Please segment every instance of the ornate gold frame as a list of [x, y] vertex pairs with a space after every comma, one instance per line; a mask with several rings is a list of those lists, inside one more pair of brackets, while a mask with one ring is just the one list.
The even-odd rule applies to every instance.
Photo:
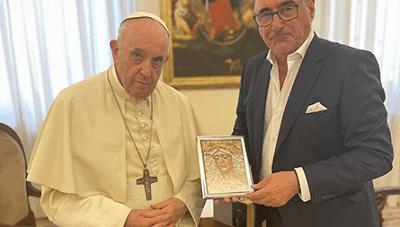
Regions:
[[172, 0], [160, 0], [161, 16], [164, 20], [172, 33], [170, 41], [170, 47], [171, 45], [169, 60], [164, 67], [163, 72], [163, 77], [165, 82], [174, 87], [179, 88], [205, 88], [218, 87], [222, 88], [233, 87], [237, 87], [240, 83], [240, 75], [197, 75], [179, 76], [175, 76], [174, 61], [174, 54], [173, 41], [174, 37], [173, 24], [173, 17], [174, 17], [171, 4]]

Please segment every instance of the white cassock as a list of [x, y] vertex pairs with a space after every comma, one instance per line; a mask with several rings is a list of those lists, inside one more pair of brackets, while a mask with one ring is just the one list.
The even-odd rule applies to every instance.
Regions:
[[[132, 208], [149, 208], [151, 204], [163, 201], [171, 197], [177, 197], [185, 203], [189, 211], [183, 219], [178, 222], [176, 226], [198, 226], [201, 210], [204, 204], [201, 195], [195, 137], [200, 133], [189, 100], [183, 95], [160, 80], [152, 94], [154, 103], [153, 130], [151, 128], [150, 97], [141, 101], [130, 97], [118, 82], [114, 67], [110, 67], [110, 70], [99, 74], [63, 90], [56, 99], [48, 114], [35, 143], [28, 170], [28, 180], [43, 186], [41, 204], [49, 219], [59, 226], [106, 226], [123, 226], [127, 216]], [[152, 200], [147, 202], [143, 185], [137, 185], [135, 181], [143, 176], [143, 166], [123, 122], [107, 78], [109, 79], [142, 158], [146, 160], [150, 137], [152, 135], [152, 146], [147, 163], [150, 175], [159, 178], [156, 183], [151, 184]]]

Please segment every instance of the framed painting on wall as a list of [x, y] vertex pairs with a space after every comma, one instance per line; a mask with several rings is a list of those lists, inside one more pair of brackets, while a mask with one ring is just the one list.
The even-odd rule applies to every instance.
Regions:
[[161, 15], [170, 29], [171, 33], [171, 37], [170, 41], [171, 47], [170, 57], [168, 62], [164, 69], [164, 80], [169, 84], [177, 88], [186, 87], [234, 87], [238, 85], [240, 81], [240, 76], [244, 62], [249, 58], [265, 50], [266, 48], [258, 33], [258, 29], [252, 18], [253, 14], [253, 0], [162, 0], [161, 3]]

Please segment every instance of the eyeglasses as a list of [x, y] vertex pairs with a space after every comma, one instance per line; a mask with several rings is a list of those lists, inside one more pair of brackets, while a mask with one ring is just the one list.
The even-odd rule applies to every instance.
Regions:
[[255, 21], [258, 27], [266, 27], [271, 25], [272, 24], [274, 15], [277, 14], [281, 20], [285, 21], [289, 21], [295, 19], [298, 15], [298, 9], [301, 4], [305, 2], [305, 0], [304, 0], [299, 3], [300, 4], [290, 3], [288, 4], [283, 6], [276, 11], [275, 12], [271, 12], [267, 10], [262, 11], [258, 14], [253, 16], [253, 18]]

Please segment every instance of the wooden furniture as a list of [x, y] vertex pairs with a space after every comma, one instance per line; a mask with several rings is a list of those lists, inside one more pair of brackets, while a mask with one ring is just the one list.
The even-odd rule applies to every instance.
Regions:
[[213, 218], [203, 218], [199, 220], [201, 221], [200, 222], [199, 227], [228, 227], [229, 225], [222, 223], [218, 221]]
[[226, 203], [222, 202], [218, 204], [214, 205], [214, 219], [219, 222], [225, 224], [229, 226], [242, 227], [254, 227], [254, 206], [251, 201], [247, 200], [234, 203]]
[[29, 205], [28, 196], [40, 197], [40, 191], [34, 188], [31, 183], [26, 181], [26, 171], [27, 165], [24, 150], [20, 139], [14, 130], [8, 126], [0, 122], [0, 186], [0, 211], [0, 226], [36, 226], [34, 217]]
[[[380, 219], [382, 226], [383, 227], [396, 227], [400, 226], [400, 206], [399, 202], [400, 192], [400, 187], [383, 187], [381, 188], [377, 188], [376, 187], [375, 192], [377, 203]], [[397, 196], [397, 201], [395, 206], [390, 206], [388, 203], [388, 199], [389, 195], [390, 197]]]

